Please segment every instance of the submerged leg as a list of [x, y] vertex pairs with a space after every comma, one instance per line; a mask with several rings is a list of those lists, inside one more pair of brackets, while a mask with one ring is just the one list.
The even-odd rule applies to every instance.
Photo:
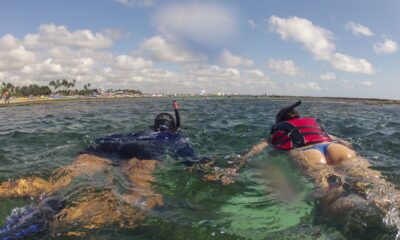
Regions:
[[38, 177], [28, 177], [19, 179], [15, 181], [7, 181], [0, 184], [0, 198], [16, 198], [29, 197], [38, 198], [43, 193], [50, 194], [70, 184], [71, 181], [76, 177], [80, 175], [93, 175], [98, 172], [107, 170], [111, 163], [110, 160], [87, 154], [82, 154], [77, 157], [72, 164], [54, 171], [52, 176], [49, 181], [43, 179]]
[[52, 226], [57, 229], [65, 229], [65, 226], [79, 226], [80, 230], [67, 229], [66, 235], [71, 235], [80, 236], [87, 235], [91, 229], [97, 229], [107, 225], [114, 225], [120, 227], [135, 227], [139, 221], [143, 219], [146, 215], [146, 210], [150, 209], [156, 206], [161, 206], [163, 202], [162, 196], [154, 192], [152, 188], [152, 183], [154, 180], [153, 173], [157, 165], [158, 161], [154, 160], [144, 160], [132, 159], [121, 164], [121, 169], [129, 181], [129, 191], [125, 194], [121, 195], [113, 191], [92, 191], [74, 200], [75, 204], [64, 209], [56, 216]]
[[149, 209], [154, 207], [163, 205], [163, 199], [161, 195], [153, 191], [152, 186], [154, 179], [153, 173], [158, 163], [158, 160], [144, 160], [132, 159], [122, 164], [122, 170], [129, 180], [131, 184], [129, 192], [123, 196], [124, 200], [130, 203], [141, 206], [142, 208]]
[[364, 159], [357, 157], [354, 151], [342, 145], [333, 143], [328, 146], [327, 153], [328, 164], [313, 164], [318, 157], [315, 155], [304, 154], [302, 150], [292, 151], [291, 155], [294, 161], [314, 182], [317, 188], [316, 192], [317, 206], [318, 210], [331, 217], [338, 219], [345, 228], [350, 229], [358, 229], [359, 232], [363, 232], [367, 226], [372, 226], [381, 228], [395, 228], [400, 229], [400, 213], [398, 208], [400, 201], [400, 192], [391, 184], [384, 179], [379, 172], [370, 168], [368, 163]]
[[[120, 227], [135, 227], [138, 221], [142, 220], [145, 217], [144, 212], [137, 208], [128, 204], [112, 191], [107, 191], [95, 192], [96, 191], [88, 193], [84, 196], [81, 196], [77, 203], [62, 210], [54, 217], [55, 221], [51, 222], [51, 227], [57, 230], [62, 229], [67, 232], [63, 233], [66, 235], [75, 235], [80, 236], [85, 235], [92, 229], [97, 229], [107, 225], [112, 225]], [[74, 226], [79, 226], [79, 230], [75, 231]]]
[[44, 179], [37, 177], [25, 177], [27, 178], [22, 178], [15, 181], [7, 181], [0, 184], [0, 198], [19, 198], [30, 197], [37, 198], [44, 192], [48, 192], [51, 188], [52, 184]]
[[338, 190], [343, 179], [343, 174], [331, 165], [326, 164], [326, 160], [324, 155], [319, 151], [315, 149], [310, 149], [305, 151], [303, 150], [295, 150], [290, 153], [291, 157], [297, 166], [299, 166], [306, 175], [312, 179], [316, 186], [318, 191], [317, 195], [323, 196], [329, 194], [329, 196], [326, 200], [330, 202], [342, 193]]
[[87, 175], [91, 176], [99, 172], [103, 172], [108, 171], [111, 164], [111, 161], [108, 159], [89, 154], [80, 154], [72, 163], [72, 164], [54, 171], [51, 180], [52, 184], [51, 188], [51, 192], [54, 192], [69, 185], [74, 178], [83, 175]]

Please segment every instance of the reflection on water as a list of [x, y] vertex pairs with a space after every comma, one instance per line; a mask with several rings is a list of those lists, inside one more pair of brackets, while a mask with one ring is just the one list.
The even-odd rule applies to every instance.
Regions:
[[[312, 193], [312, 184], [292, 165], [287, 157], [274, 151], [267, 150], [255, 158], [241, 171], [235, 184], [228, 186], [203, 182], [199, 175], [184, 171], [183, 166], [175, 164], [169, 159], [157, 169], [151, 184], [153, 192], [147, 194], [155, 199], [162, 196], [162, 200], [154, 200], [155, 207], [143, 213], [140, 209], [140, 202], [126, 196], [130, 191], [148, 189], [132, 185], [119, 166], [107, 166], [105, 171], [81, 175], [66, 187], [68, 179], [64, 179], [57, 191], [67, 201], [67, 205], [58, 215], [45, 239], [68, 235], [85, 237], [84, 232], [89, 231], [92, 237], [107, 239], [238, 239], [318, 239], [323, 238], [334, 239], [358, 237], [350, 232], [339, 232], [325, 221], [317, 222]], [[0, 181], [33, 176], [54, 182], [65, 175], [54, 170], [70, 165], [79, 154], [98, 137], [113, 133], [127, 133], [146, 129], [152, 123], [154, 116], [160, 112], [171, 112], [170, 105], [171, 99], [123, 99], [101, 102], [68, 102], [46, 106], [36, 105], [1, 109], [0, 130]], [[197, 99], [181, 99], [182, 134], [188, 137], [193, 147], [203, 156], [212, 156], [218, 163], [223, 163], [246, 150], [253, 144], [266, 135], [277, 111], [289, 102], [258, 99], [219, 99], [215, 100]], [[302, 112], [319, 117], [331, 133], [354, 143], [356, 150], [370, 161], [373, 167], [381, 172], [390, 181], [399, 187], [400, 181], [400, 166], [397, 159], [400, 154], [400, 107], [351, 104], [305, 102], [301, 107]], [[32, 203], [29, 199], [19, 200], [0, 200], [0, 223], [2, 224], [13, 209]], [[395, 207], [382, 221], [398, 223]], [[381, 236], [395, 236], [385, 231]], [[89, 218], [90, 224], [78, 221]], [[136, 172], [134, 177], [146, 174]]]

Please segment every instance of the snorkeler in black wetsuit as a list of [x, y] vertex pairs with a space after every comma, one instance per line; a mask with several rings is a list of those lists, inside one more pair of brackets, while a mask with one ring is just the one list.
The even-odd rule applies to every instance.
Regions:
[[[53, 177], [48, 181], [35, 177], [20, 179], [14, 182], [5, 182], [0, 185], [0, 198], [11, 197], [22, 197], [43, 198], [38, 205], [25, 207], [20, 213], [7, 219], [4, 227], [0, 229], [0, 240], [25, 238], [44, 231], [56, 218], [58, 227], [61, 218], [65, 224], [73, 224], [77, 222], [96, 228], [106, 224], [113, 224], [127, 226], [127, 218], [130, 224], [134, 224], [134, 220], [143, 217], [137, 212], [138, 204], [141, 209], [147, 209], [163, 205], [163, 200], [161, 195], [153, 192], [151, 184], [153, 180], [152, 173], [159, 162], [164, 160], [168, 155], [189, 165], [200, 162], [195, 152], [186, 139], [176, 131], [180, 126], [180, 118], [177, 104], [174, 100], [174, 107], [176, 119], [169, 113], [161, 113], [155, 119], [153, 129], [137, 133], [123, 134], [116, 134], [96, 139], [95, 145], [87, 148], [84, 154], [79, 155], [75, 161], [70, 165], [55, 171]], [[98, 172], [104, 171], [116, 164], [120, 166], [121, 170], [135, 187], [123, 195], [117, 196], [108, 190], [101, 201], [89, 196], [90, 201], [78, 203], [71, 207], [58, 195], [59, 191], [69, 185], [75, 177], [82, 175], [92, 175]], [[110, 202], [121, 200], [126, 203], [124, 212], [116, 216], [109, 206]], [[139, 217], [129, 216], [135, 214]]]
[[170, 153], [174, 159], [180, 159], [190, 164], [197, 161], [196, 153], [185, 138], [180, 134], [176, 132], [180, 126], [180, 117], [177, 104], [174, 100], [174, 107], [176, 118], [176, 122], [172, 115], [168, 113], [160, 113], [155, 119], [153, 129], [136, 133], [124, 134], [115, 134], [108, 136], [99, 138], [95, 140], [96, 146], [87, 148], [87, 152], [93, 154], [101, 156], [116, 157], [119, 159], [129, 159], [133, 158], [151, 160], [156, 160], [161, 161], [165, 159], [165, 154]]

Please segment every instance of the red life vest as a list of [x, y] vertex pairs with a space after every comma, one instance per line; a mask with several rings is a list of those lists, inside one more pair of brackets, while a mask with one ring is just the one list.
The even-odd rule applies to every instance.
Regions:
[[292, 149], [296, 147], [301, 147], [310, 144], [314, 143], [327, 142], [331, 142], [332, 140], [326, 132], [317, 122], [315, 118], [299, 118], [286, 121], [280, 122], [272, 129], [272, 144], [276, 147], [280, 149], [287, 150]]

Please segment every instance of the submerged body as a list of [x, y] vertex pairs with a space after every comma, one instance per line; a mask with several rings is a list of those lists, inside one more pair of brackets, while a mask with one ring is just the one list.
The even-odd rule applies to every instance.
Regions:
[[337, 146], [328, 143], [327, 151], [328, 157], [327, 163], [321, 161], [320, 152], [316, 153], [314, 149], [308, 149], [308, 146], [290, 151], [289, 155], [297, 167], [314, 182], [316, 189], [315, 194], [317, 211], [324, 216], [328, 216], [335, 219], [341, 223], [338, 227], [347, 232], [362, 233], [366, 235], [372, 232], [391, 230], [396, 232], [400, 230], [399, 219], [400, 194], [393, 184], [385, 180], [379, 171], [371, 169], [368, 161], [355, 154], [356, 153], [344, 157], [339, 153], [331, 151], [336, 148], [344, 148], [345, 146]]
[[96, 147], [90, 147], [85, 151], [91, 154], [103, 156], [115, 157], [118, 159], [130, 159], [132, 158], [163, 161], [165, 158], [166, 154], [170, 154], [176, 160], [180, 159], [183, 161], [194, 161], [196, 156], [194, 151], [189, 144], [186, 138], [175, 132], [164, 131], [158, 132], [149, 130], [144, 132], [125, 134], [116, 134], [96, 139]]
[[[0, 232], [0, 239], [24, 238], [43, 231], [48, 227], [58, 229], [79, 225], [84, 229], [95, 229], [105, 225], [115, 225], [121, 227], [134, 227], [138, 221], [144, 218], [146, 210], [163, 205], [163, 199], [161, 195], [153, 191], [152, 186], [154, 179], [152, 174], [159, 163], [169, 158], [182, 162], [192, 164], [199, 160], [185, 137], [174, 131], [149, 131], [126, 134], [115, 134], [97, 139], [94, 146], [87, 148], [85, 153], [81, 154], [69, 165], [54, 171], [49, 180], [45, 180], [37, 177], [30, 177], [19, 179], [15, 181], [7, 181], [0, 184], [0, 198], [33, 198], [39, 201], [37, 205], [28, 207], [18, 215], [10, 217]], [[76, 183], [81, 177], [90, 178], [97, 178], [100, 174], [104, 178], [106, 185], [113, 188], [99, 189], [95, 186], [87, 186], [83, 187]], [[126, 182], [125, 188], [120, 191], [113, 189], [114, 179], [112, 172], [115, 168], [119, 169]], [[79, 194], [79, 200], [71, 202], [65, 200], [71, 193], [75, 195]], [[55, 196], [63, 203], [53, 207], [48, 205]], [[68, 232], [67, 235], [80, 235], [85, 233], [79, 232]]]
[[[400, 228], [399, 214], [400, 194], [394, 185], [384, 179], [379, 171], [371, 169], [368, 161], [358, 156], [349, 143], [328, 134], [322, 126], [313, 118], [302, 119], [294, 108], [301, 103], [297, 102], [293, 105], [283, 109], [278, 113], [276, 123], [271, 129], [271, 143], [277, 148], [288, 154], [297, 168], [312, 180], [316, 188], [314, 194], [317, 212], [322, 218], [316, 218], [316, 222], [331, 224], [332, 217], [341, 223], [338, 227], [349, 233], [358, 233], [357, 237], [367, 236], [371, 237], [370, 233], [376, 233], [381, 230], [399, 232]], [[242, 164], [250, 157], [258, 153], [268, 146], [270, 141], [264, 140], [251, 149], [242, 160]]]

